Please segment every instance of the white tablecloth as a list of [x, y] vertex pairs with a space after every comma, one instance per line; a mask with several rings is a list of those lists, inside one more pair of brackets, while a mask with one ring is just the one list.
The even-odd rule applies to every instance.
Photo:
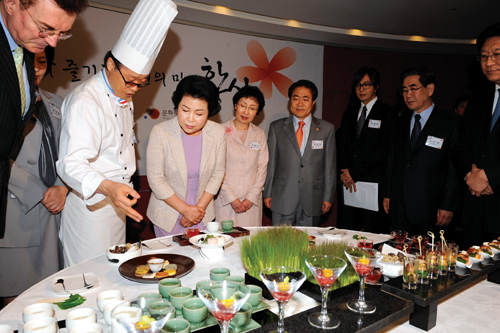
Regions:
[[[8, 324], [17, 329], [22, 320], [22, 309], [27, 306], [43, 299], [61, 297], [52, 290], [51, 281], [57, 276], [65, 276], [91, 272], [97, 275], [99, 282], [99, 286], [81, 294], [88, 299], [82, 306], [96, 308], [96, 297], [100, 292], [111, 289], [121, 290], [125, 299], [131, 299], [145, 292], [158, 292], [158, 284], [143, 284], [127, 280], [120, 275], [118, 271], [119, 264], [110, 263], [103, 254], [61, 271], [33, 286], [18, 297], [0, 312], [0, 324]], [[462, 332], [467, 333], [476, 331], [489, 332], [499, 331], [500, 319], [496, 314], [500, 313], [500, 303], [497, 298], [500, 293], [500, 285], [482, 281], [476, 285], [441, 302], [438, 308], [437, 326], [429, 332]], [[235, 238], [233, 243], [226, 247], [224, 258], [218, 261], [205, 261], [200, 257], [197, 246], [189, 246], [181, 247], [176, 243], [166, 249], [159, 241], [166, 243], [172, 243], [171, 236], [147, 241], [144, 243], [160, 250], [149, 251], [144, 246], [142, 254], [159, 253], [170, 253], [181, 254], [192, 258], [195, 262], [195, 269], [187, 275], [181, 278], [182, 285], [194, 289], [197, 282], [209, 278], [209, 271], [214, 267], [222, 266], [231, 269], [231, 275], [238, 275], [243, 276], [245, 272], [241, 259], [239, 245], [242, 238]], [[286, 316], [306, 310], [319, 304], [310, 298], [300, 293], [296, 293], [286, 308]], [[397, 332], [423, 332], [407, 323], [407, 319], [389, 327], [384, 331]], [[301, 228], [309, 234], [317, 237], [317, 242], [328, 240], [319, 234], [320, 228]], [[390, 236], [365, 233], [361, 233], [367, 237], [373, 239], [375, 243], [387, 240]], [[347, 231], [344, 239], [353, 245], [357, 243], [351, 236], [361, 232]], [[68, 310], [64, 311], [54, 306], [58, 320], [64, 319]], [[269, 301], [272, 311], [277, 313], [277, 306], [275, 301]], [[259, 228], [249, 228], [252, 234], [257, 232]]]

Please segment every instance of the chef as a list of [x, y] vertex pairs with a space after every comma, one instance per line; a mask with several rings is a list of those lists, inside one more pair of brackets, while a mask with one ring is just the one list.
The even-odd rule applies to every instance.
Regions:
[[134, 108], [131, 97], [141, 88], [149, 85], [151, 69], [162, 46], [169, 27], [177, 13], [176, 6], [171, 0], [140, 0], [134, 10], [113, 50], [107, 53], [104, 59], [104, 68], [93, 77], [79, 86], [66, 97], [62, 106], [62, 127], [60, 141], [60, 158], [57, 163], [57, 170], [61, 178], [72, 188], [63, 211], [59, 236], [63, 245], [64, 265], [68, 267], [106, 251], [109, 246], [125, 243], [125, 223], [126, 215], [138, 222], [142, 220], [142, 216], [132, 208], [140, 196], [133, 188], [130, 179], [136, 169], [134, 144], [136, 144], [134, 132]]

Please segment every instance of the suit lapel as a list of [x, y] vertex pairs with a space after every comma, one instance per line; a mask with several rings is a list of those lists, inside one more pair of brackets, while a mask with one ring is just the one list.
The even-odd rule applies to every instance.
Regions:
[[214, 140], [215, 142], [211, 128], [211, 125], [208, 121], [202, 132], [203, 135], [202, 152], [201, 160], [200, 165], [200, 179], [204, 179], [203, 174], [205, 171], [208, 159], [212, 152], [212, 147], [214, 144]]
[[[3, 61], [0, 61], [0, 72], [5, 74], [6, 79], [3, 83], [6, 90], [7, 89], [12, 97], [15, 110], [18, 110], [19, 118], [21, 115], [21, 101], [19, 87], [19, 82], [13, 57], [9, 45], [7, 38], [3, 29], [0, 28], [0, 57]], [[34, 64], [31, 64], [31, 68], [33, 68]], [[28, 69], [28, 73], [30, 72]]]
[[[491, 123], [495, 93], [495, 89], [491, 89], [491, 91], [488, 91], [486, 98], [485, 97], [483, 101], [484, 105], [483, 106], [484, 110], [483, 117], [482, 121], [484, 130], [483, 132], [485, 135], [485, 141], [488, 142], [491, 138], [495, 137], [500, 130], [500, 122], [498, 119], [490, 133]], [[499, 101], [500, 103], [500, 98]]]
[[290, 141], [293, 147], [298, 155], [301, 156], [300, 150], [298, 144], [293, 122], [293, 116], [290, 116], [285, 122], [283, 129], [285, 133]]
[[435, 106], [430, 116], [420, 134], [418, 138], [414, 148], [411, 152], [410, 155], [412, 155], [424, 145], [426, 141], [429, 134], [434, 132], [434, 128], [439, 128], [442, 123], [439, 119], [440, 117], [439, 111]]
[[23, 119], [21, 126], [24, 126], [29, 120], [34, 110], [35, 102], [36, 102], [35, 85], [34, 61], [34, 54], [24, 49], [24, 58], [26, 66], [28, 76], [28, 80], [30, 89], [30, 102], [29, 100], [30, 105], [28, 110]]
[[312, 118], [311, 125], [307, 142], [304, 153], [303, 158], [307, 157], [306, 156], [312, 148], [312, 141], [314, 140], [318, 140], [322, 138], [320, 123], [318, 119], [312, 116]]
[[184, 188], [187, 188], [187, 166], [181, 132], [182, 130], [178, 123], [177, 118], [173, 118], [176, 119], [169, 123], [174, 134], [170, 138], [170, 146], [172, 147], [172, 151], [175, 152], [173, 155], [179, 171], [183, 182]]

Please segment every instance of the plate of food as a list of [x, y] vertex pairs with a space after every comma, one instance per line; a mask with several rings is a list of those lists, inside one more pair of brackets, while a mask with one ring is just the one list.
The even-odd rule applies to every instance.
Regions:
[[388, 253], [390, 254], [384, 254], [384, 256], [381, 260], [377, 265], [379, 265], [383, 267], [383, 275], [384, 275], [390, 278], [395, 278], [401, 276], [403, 273], [403, 263], [399, 260], [402, 260], [402, 254], [398, 253], [398, 255], [397, 255], [393, 253]]
[[496, 254], [500, 252], [500, 242], [494, 241], [492, 242], [484, 242], [483, 245], [488, 245], [492, 250], [494, 254]]
[[[162, 278], [173, 277], [179, 278], [188, 274], [194, 269], [195, 265], [194, 260], [183, 255], [158, 253], [158, 254], [143, 255], [129, 260], [121, 264], [119, 268], [119, 273], [125, 278], [136, 282], [145, 283], [158, 283]], [[157, 270], [158, 263], [156, 261], [161, 262], [161, 267]]]
[[494, 253], [491, 247], [487, 245], [482, 245], [480, 246], [472, 246], [475, 248], [479, 249], [479, 251], [483, 256], [486, 259], [494, 256]]
[[467, 254], [468, 254], [473, 263], [477, 263], [482, 261], [484, 260], [484, 256], [483, 255], [479, 250], [479, 249], [475, 247], [472, 247], [467, 250]]
[[106, 256], [111, 262], [120, 263], [126, 262], [128, 260], [142, 255], [142, 250], [138, 244], [133, 244], [127, 243], [109, 247], [106, 252]]
[[470, 268], [471, 267], [473, 263], [471, 259], [466, 251], [462, 251], [462, 252], [458, 254], [456, 263], [458, 267], [466, 268]]
[[218, 248], [222, 247], [231, 243], [233, 238], [229, 235], [217, 234], [206, 234], [194, 236], [189, 239], [190, 243], [201, 248]]

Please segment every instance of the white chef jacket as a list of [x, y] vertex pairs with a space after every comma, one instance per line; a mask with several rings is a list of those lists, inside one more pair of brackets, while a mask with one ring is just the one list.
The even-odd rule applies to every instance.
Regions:
[[61, 178], [73, 189], [82, 195], [87, 205], [92, 205], [104, 199], [104, 195], [95, 193], [101, 182], [106, 179], [123, 183], [129, 183], [130, 178], [136, 169], [133, 128], [134, 124], [134, 111], [132, 101], [128, 101], [129, 105], [123, 108], [118, 105], [117, 98], [107, 85], [103, 77], [104, 70], [76, 88], [66, 97], [62, 106], [62, 129], [60, 138], [59, 157], [57, 164], [57, 171]]
[[84, 260], [103, 253], [111, 246], [125, 243], [125, 214], [113, 205], [112, 201], [104, 195], [95, 193], [100, 183], [105, 179], [129, 184], [131, 175], [136, 171], [134, 143], [134, 111], [131, 99], [126, 107], [121, 107], [104, 77], [105, 72], [100, 72], [71, 92], [64, 101], [62, 107], [62, 126], [57, 170], [60, 177], [74, 190], [68, 196], [61, 218], [61, 225], [59, 235], [63, 246], [64, 266], [68, 267]]

